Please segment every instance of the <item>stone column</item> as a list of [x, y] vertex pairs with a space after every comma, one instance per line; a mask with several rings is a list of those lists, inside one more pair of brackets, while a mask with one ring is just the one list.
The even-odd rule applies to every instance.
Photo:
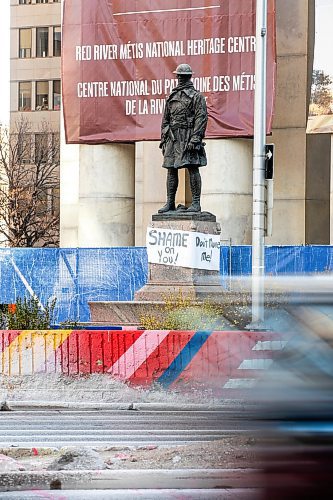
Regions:
[[202, 180], [202, 210], [208, 211], [215, 214], [223, 229], [222, 240], [231, 238], [232, 244], [251, 244], [252, 216], [252, 139], [221, 139], [219, 140], [206, 140], [206, 146], [208, 165], [200, 169]]
[[79, 213], [78, 232], [79, 246], [84, 247], [123, 246], [134, 246], [134, 145], [113, 144], [95, 146], [85, 145], [80, 146], [80, 170], [79, 193]]
[[330, 240], [330, 192], [331, 166], [329, 160], [331, 157], [331, 138], [329, 134], [307, 134], [307, 166], [306, 189], [306, 243], [321, 245], [329, 244]]
[[62, 247], [101, 247], [130, 246], [134, 245], [134, 145], [112, 144], [94, 146], [90, 145], [66, 145], [62, 139], [61, 156], [61, 208], [60, 243]]
[[67, 145], [65, 142], [65, 135], [63, 123], [63, 119], [61, 117], [61, 124], [60, 135], [61, 139], [60, 150], [60, 247], [79, 247], [78, 232], [79, 208], [79, 161], [80, 145]]
[[273, 232], [272, 238], [266, 238], [266, 244], [302, 245], [306, 243], [306, 186], [307, 164], [307, 144], [306, 131], [313, 49], [310, 42], [312, 34], [311, 22], [313, 14], [311, 6], [313, 0], [290, 0], [286, 2], [277, 2], [277, 14], [276, 18], [277, 32], [277, 82], [275, 112], [272, 136], [266, 139], [276, 145], [274, 189]]

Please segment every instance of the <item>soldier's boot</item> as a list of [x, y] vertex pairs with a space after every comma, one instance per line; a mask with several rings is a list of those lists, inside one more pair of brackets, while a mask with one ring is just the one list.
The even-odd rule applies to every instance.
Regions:
[[167, 212], [176, 210], [175, 201], [176, 194], [178, 186], [178, 170], [174, 168], [170, 168], [168, 169], [167, 178], [167, 183], [166, 181], [167, 189], [167, 201], [165, 205], [157, 211], [159, 212], [157, 213], [165, 213]]
[[201, 192], [201, 176], [198, 167], [190, 167], [188, 169], [190, 177], [190, 184], [192, 196], [192, 202], [190, 206], [188, 207], [187, 211], [196, 212], [201, 212], [200, 200]]

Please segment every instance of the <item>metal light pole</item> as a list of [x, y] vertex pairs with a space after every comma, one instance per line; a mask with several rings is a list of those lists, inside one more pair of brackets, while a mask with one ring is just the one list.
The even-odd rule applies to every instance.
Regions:
[[267, 0], [257, 0], [256, 5], [256, 42], [255, 75], [256, 80], [254, 104], [254, 133], [253, 156], [253, 208], [252, 231], [252, 324], [259, 323], [264, 320], [264, 285], [263, 281], [264, 273], [265, 218], [265, 153], [266, 131], [266, 95], [267, 25]]

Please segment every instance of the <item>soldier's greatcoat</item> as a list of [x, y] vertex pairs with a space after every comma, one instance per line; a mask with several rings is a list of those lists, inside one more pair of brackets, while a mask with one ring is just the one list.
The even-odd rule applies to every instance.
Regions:
[[[204, 96], [194, 88], [192, 82], [186, 82], [185, 84], [179, 85], [173, 90], [167, 99], [161, 127], [161, 141], [160, 146], [164, 156], [163, 168], [183, 168], [191, 166], [201, 167], [207, 164], [207, 160], [203, 141], [207, 124], [208, 117], [206, 104]], [[194, 144], [194, 149], [188, 150], [189, 143]]]

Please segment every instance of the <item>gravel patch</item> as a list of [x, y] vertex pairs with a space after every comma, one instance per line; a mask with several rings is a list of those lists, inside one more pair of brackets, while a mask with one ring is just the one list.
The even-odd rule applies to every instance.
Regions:
[[27, 449], [1, 449], [1, 453], [7, 457], [14, 456], [17, 460], [12, 461], [24, 470], [30, 471], [65, 470], [101, 470], [106, 468], [115, 470], [132, 469], [237, 469], [252, 468], [256, 466], [257, 460], [257, 451], [256, 442], [253, 438], [246, 436], [231, 436], [219, 440], [186, 445], [172, 446], [163, 446], [149, 445], [133, 447], [125, 446], [115, 446], [90, 449], [86, 448], [68, 448], [38, 450], [37, 454]]
[[70, 470], [102, 470], [107, 468], [106, 464], [97, 451], [87, 448], [67, 447], [69, 448], [62, 448], [60, 452], [60, 456], [48, 465], [47, 470], [53, 471]]
[[69, 402], [130, 403], [155, 403], [178, 404], [180, 396], [183, 403], [197, 403], [218, 404], [222, 401], [215, 395], [213, 390], [199, 385], [187, 387], [183, 385], [180, 389], [166, 390], [157, 384], [148, 388], [131, 386], [104, 374], [94, 374], [87, 376], [68, 376], [53, 374], [36, 374], [23, 376], [0, 376], [0, 401], [32, 401]]

